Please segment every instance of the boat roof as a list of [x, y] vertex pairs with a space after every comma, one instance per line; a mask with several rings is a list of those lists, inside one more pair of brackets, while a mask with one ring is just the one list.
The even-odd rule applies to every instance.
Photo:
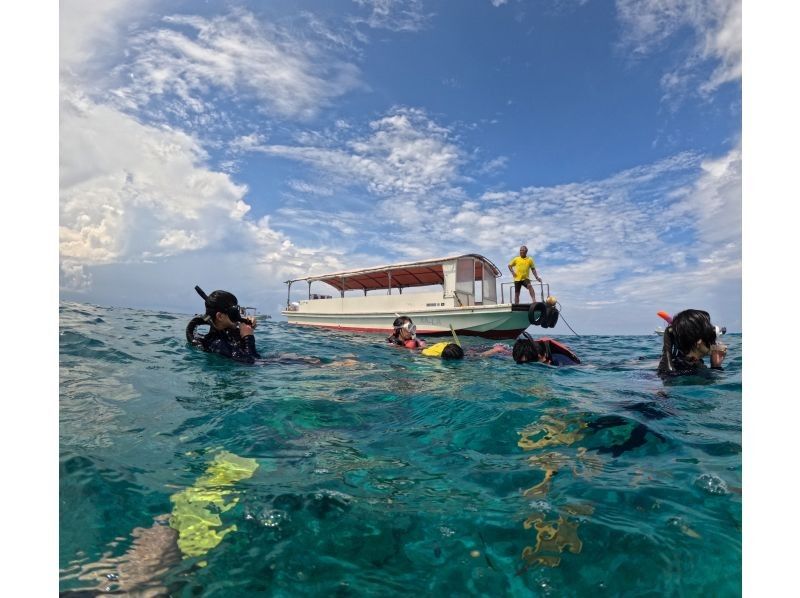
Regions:
[[487, 258], [478, 254], [462, 254], [432, 259], [342, 271], [295, 279], [286, 281], [287, 284], [302, 281], [313, 282], [317, 281], [326, 283], [338, 290], [356, 290], [389, 289], [389, 274], [391, 274], [391, 288], [403, 288], [443, 284], [444, 280], [443, 264], [463, 258], [475, 258], [475, 278], [480, 280], [483, 276], [483, 268], [484, 264], [489, 267], [491, 272], [496, 278], [501, 276], [501, 272], [493, 262]]

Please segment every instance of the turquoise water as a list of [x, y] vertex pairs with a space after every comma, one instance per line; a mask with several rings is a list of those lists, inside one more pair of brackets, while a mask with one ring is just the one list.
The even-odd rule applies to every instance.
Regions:
[[[324, 358], [321, 366], [292, 363], [246, 366], [187, 347], [183, 333], [188, 316], [62, 302], [60, 309], [60, 590], [136, 589], [178, 596], [315, 595], [668, 596], [741, 595], [741, 336], [728, 334], [726, 369], [709, 384], [664, 384], [654, 373], [660, 351], [660, 336], [562, 337], [586, 363], [573, 369], [515, 365], [510, 358], [469, 359], [451, 364], [385, 345], [379, 337], [291, 328], [280, 321], [259, 324], [256, 340], [261, 353], [299, 353]], [[187, 557], [176, 546], [178, 532], [166, 525], [177, 510], [175, 495], [201, 486], [213, 496], [199, 506], [228, 533]], [[255, 460], [252, 475], [202, 485], [210, 464], [231, 455]], [[464, 345], [485, 344], [470, 337]]]

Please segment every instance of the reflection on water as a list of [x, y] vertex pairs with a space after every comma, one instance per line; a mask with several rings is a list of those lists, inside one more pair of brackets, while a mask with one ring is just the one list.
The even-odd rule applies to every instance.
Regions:
[[[741, 337], [729, 336], [729, 365], [717, 385], [665, 385], [654, 373], [660, 348], [655, 337], [584, 337], [568, 341], [586, 364], [570, 369], [523, 367], [501, 358], [446, 363], [387, 346], [381, 338], [295, 328], [270, 320], [257, 329], [258, 351], [274, 358], [256, 366], [244, 366], [188, 348], [183, 341], [184, 316], [62, 303], [60, 379], [60, 590], [158, 595], [555, 595], [585, 595], [601, 591], [611, 595], [739, 595], [741, 586]], [[281, 360], [282, 353], [315, 358]]]

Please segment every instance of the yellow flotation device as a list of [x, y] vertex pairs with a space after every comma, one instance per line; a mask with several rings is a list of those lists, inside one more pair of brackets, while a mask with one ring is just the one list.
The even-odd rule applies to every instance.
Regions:
[[225, 500], [235, 492], [229, 488], [235, 483], [251, 477], [259, 466], [255, 459], [241, 457], [226, 451], [217, 454], [205, 472], [193, 486], [169, 497], [174, 504], [169, 525], [178, 532], [178, 545], [185, 558], [190, 557], [202, 556], [221, 542], [225, 535], [237, 529], [234, 524], [223, 530], [219, 514], [228, 511], [239, 501], [234, 495], [229, 502]]
[[441, 357], [441, 355], [446, 346], [450, 344], [449, 342], [441, 342], [430, 346], [424, 349], [422, 349], [421, 353], [426, 356], [435, 357]]

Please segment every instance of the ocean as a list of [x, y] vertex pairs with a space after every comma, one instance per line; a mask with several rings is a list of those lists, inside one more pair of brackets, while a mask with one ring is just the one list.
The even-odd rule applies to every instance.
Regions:
[[[244, 365], [194, 349], [184, 341], [187, 315], [69, 303], [60, 303], [59, 576], [62, 595], [113, 592], [182, 596], [373, 596], [398, 595], [573, 596], [741, 596], [742, 546], [741, 335], [728, 334], [726, 368], [709, 379], [664, 382], [655, 375], [662, 339], [657, 336], [557, 336], [582, 358], [580, 367], [517, 365], [505, 355], [446, 362], [387, 345], [381, 337], [293, 327], [279, 320], [259, 323], [255, 336], [265, 363]], [[465, 347], [491, 346], [490, 340], [462, 338]], [[315, 356], [321, 363], [306, 363], [290, 355]], [[537, 337], [548, 331], [529, 329]]]

